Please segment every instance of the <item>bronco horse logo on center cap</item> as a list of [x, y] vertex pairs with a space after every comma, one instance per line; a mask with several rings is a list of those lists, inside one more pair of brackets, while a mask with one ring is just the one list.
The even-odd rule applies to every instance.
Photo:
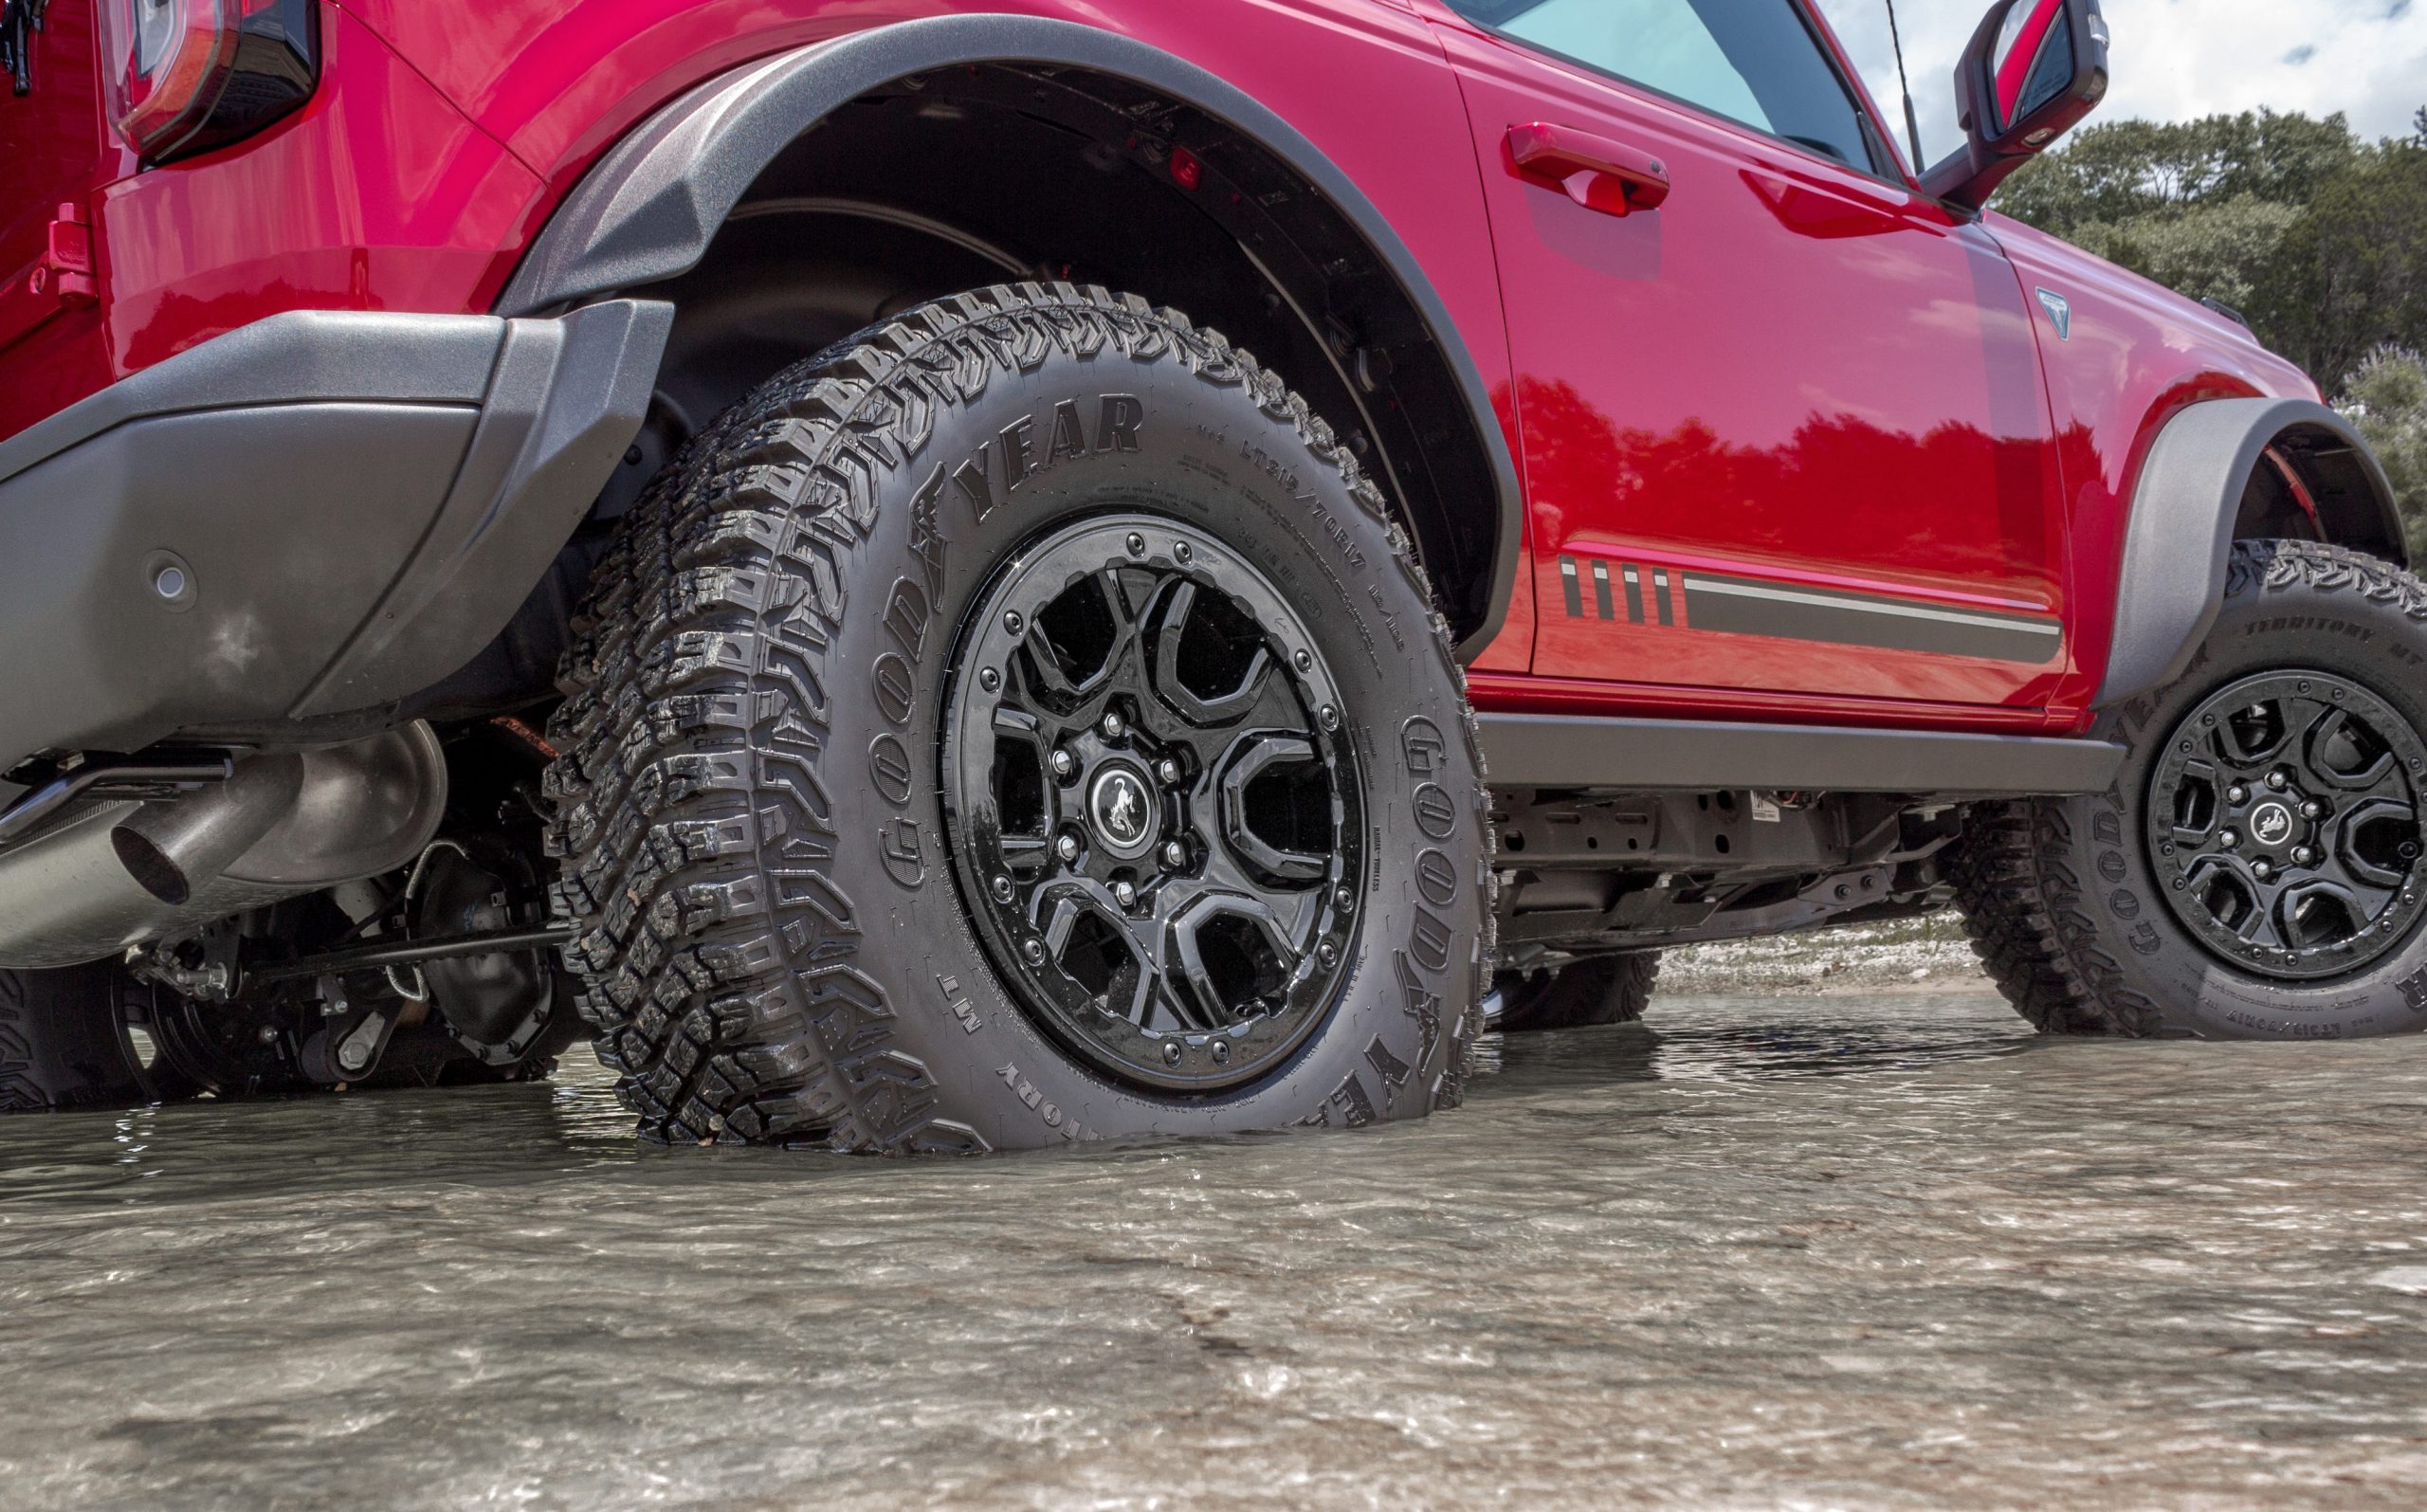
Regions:
[[1115, 767], [1104, 772], [1097, 780], [1090, 797], [1090, 811], [1096, 829], [1107, 845], [1118, 850], [1131, 850], [1149, 838], [1147, 788], [1141, 777], [1124, 768]]

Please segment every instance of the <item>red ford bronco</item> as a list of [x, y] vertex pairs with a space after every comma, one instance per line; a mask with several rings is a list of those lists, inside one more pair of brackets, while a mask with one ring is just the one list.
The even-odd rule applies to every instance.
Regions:
[[2101, 98], [2108, 37], [2095, 0], [1998, 0], [1954, 73], [1967, 144], [1936, 165], [1910, 163], [1811, 0], [64, 0], [0, 1], [0, 1107], [531, 1075], [587, 1034], [648, 1136], [912, 1152], [1414, 1117], [1455, 1102], [1479, 1032], [1633, 1015], [1665, 945], [1961, 907], [2006, 994], [2048, 1031], [2338, 1038], [2427, 1026], [2419, 796], [2427, 780], [2427, 588], [2409, 574], [2383, 474], [2310, 382], [2236, 323], [1985, 210], [1997, 184]]

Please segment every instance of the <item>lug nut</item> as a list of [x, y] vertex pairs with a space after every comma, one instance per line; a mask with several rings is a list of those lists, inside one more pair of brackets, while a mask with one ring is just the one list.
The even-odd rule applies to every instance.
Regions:
[[2323, 816], [2326, 807], [2318, 800], [2312, 799], [2302, 803], [2301, 811], [2304, 816], [2313, 820]]
[[2272, 874], [2273, 868], [2267, 861], [2260, 859], [2253, 863], [2253, 873], [2258, 880], [2263, 881], [2269, 880]]
[[1013, 885], [1011, 879], [1006, 875], [998, 875], [991, 882], [991, 890], [997, 902], [1010, 903], [1013, 897]]
[[1124, 722], [1117, 711], [1106, 711], [1101, 722], [1101, 727], [1104, 737], [1107, 739], [1119, 739], [1125, 728]]
[[1137, 901], [1137, 893], [1135, 887], [1126, 881], [1116, 882], [1112, 890], [1117, 903], [1124, 910], [1134, 907]]
[[2219, 831], [2218, 842], [2223, 848], [2230, 849], [2237, 848], [2242, 841], [2237, 831], [2230, 829]]
[[1176, 1040], [1167, 1040], [1162, 1047], [1162, 1057], [1168, 1066], [1177, 1066], [1182, 1058], [1184, 1051], [1182, 1044]]
[[1167, 756], [1159, 761], [1156, 769], [1158, 777], [1167, 785], [1177, 784], [1181, 778], [1181, 770], [1179, 764], [1175, 758]]
[[986, 691], [991, 693], [999, 689], [1001, 682], [1000, 674], [995, 667], [982, 668], [979, 677], [980, 685]]
[[1075, 861], [1080, 851], [1080, 843], [1074, 835], [1065, 832], [1056, 839], [1054, 850], [1061, 860], [1067, 863]]
[[2230, 803], [2237, 805], [2247, 802], [2250, 794], [2246, 787], [2235, 783], [2228, 788], [2226, 795]]
[[2297, 864], [2305, 865], [2312, 864], [2317, 858], [2317, 852], [2312, 848], [2305, 845], [2295, 847], [2291, 853], [2291, 859]]
[[1186, 848], [1178, 840], [1166, 842], [1161, 850], [1161, 858], [1166, 867], [1173, 869], [1182, 868], [1187, 863], [1188, 857]]
[[1024, 958], [1032, 966], [1043, 964], [1046, 954], [1044, 945], [1040, 940], [1031, 938], [1023, 942], [1022, 951]]
[[1146, 544], [1142, 535], [1133, 532], [1126, 537], [1125, 545], [1128, 554], [1134, 557], [1142, 556], [1146, 549]]
[[1069, 751], [1057, 749], [1051, 755], [1049, 764], [1054, 774], [1058, 777], [1068, 778], [1074, 774], [1077, 768], [1077, 760]]
[[2281, 791], [2288, 786], [2289, 778], [2284, 771], [2278, 769], [2269, 773], [2265, 779], [2268, 787], [2273, 790]]

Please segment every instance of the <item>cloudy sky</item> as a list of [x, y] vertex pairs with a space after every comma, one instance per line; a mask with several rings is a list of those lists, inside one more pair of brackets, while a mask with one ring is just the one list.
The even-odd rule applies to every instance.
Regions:
[[[2427, 0], [2102, 0], [2112, 32], [2111, 92], [2092, 119], [2177, 119], [2264, 106], [2321, 116], [2342, 110], [2365, 136], [2410, 135], [2415, 112], [2427, 103]], [[1951, 71], [1955, 58], [1987, 9], [1986, 0], [1895, 0], [1925, 150], [1933, 160], [1955, 145]], [[1901, 124], [1901, 104], [1887, 22], [1887, 0], [1819, 0], [1819, 8], [1842, 36], [1885, 113]]]

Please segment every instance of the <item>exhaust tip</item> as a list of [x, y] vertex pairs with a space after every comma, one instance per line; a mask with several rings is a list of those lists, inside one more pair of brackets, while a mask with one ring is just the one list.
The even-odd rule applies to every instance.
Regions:
[[192, 886], [184, 872], [156, 844], [134, 829], [121, 824], [111, 831], [111, 844], [116, 856], [130, 877], [158, 902], [173, 907], [185, 905], [192, 899]]

